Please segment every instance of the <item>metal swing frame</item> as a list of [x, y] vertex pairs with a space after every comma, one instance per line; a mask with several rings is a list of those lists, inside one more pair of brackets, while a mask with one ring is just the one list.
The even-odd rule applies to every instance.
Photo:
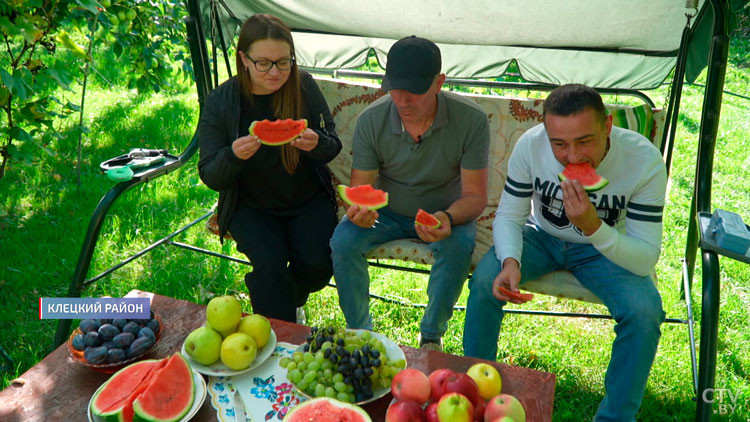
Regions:
[[[713, 10], [713, 28], [709, 55], [707, 80], [700, 125], [700, 133], [696, 171], [689, 218], [688, 234], [682, 268], [681, 292], [687, 307], [687, 319], [668, 318], [667, 322], [687, 325], [689, 329], [697, 421], [710, 421], [713, 413], [710, 402], [704, 400], [702, 393], [714, 387], [717, 354], [720, 283], [718, 254], [727, 254], [708, 239], [704, 223], [711, 211], [711, 180], [715, 146], [718, 129], [729, 44], [728, 21], [730, 14], [728, 0], [707, 0]], [[87, 277], [102, 226], [112, 204], [124, 193], [134, 187], [170, 173], [186, 164], [198, 149], [198, 137], [196, 132], [183, 152], [156, 167], [137, 170], [131, 180], [118, 183], [103, 196], [92, 214], [68, 291], [67, 297], [80, 297], [84, 289], [159, 246], [169, 245], [248, 265], [248, 261], [193, 246], [174, 240], [179, 235], [210, 217], [212, 209], [193, 221], [95, 276]], [[218, 83], [219, 45], [230, 76], [231, 68], [223, 32], [216, 22], [220, 0], [210, 0], [210, 21], [206, 27], [200, 10], [199, 0], [186, 0], [189, 16], [185, 18], [187, 37], [190, 48], [200, 108], [208, 94]], [[686, 61], [686, 47], [694, 34], [687, 25], [684, 30], [668, 103], [666, 126], [661, 144], [661, 151], [669, 171], [671, 162]], [[702, 271], [702, 288], [699, 360], [695, 355], [695, 338], [691, 296], [693, 279], [699, 246]], [[449, 79], [447, 83], [526, 90], [550, 90], [555, 86], [543, 84], [480, 81]], [[612, 319], [610, 315], [553, 312], [507, 309], [508, 313]], [[56, 347], [67, 340], [70, 330], [71, 320], [59, 320], [53, 346]], [[602, 90], [603, 93], [634, 95], [653, 107], [653, 102], [640, 91]], [[369, 265], [429, 274], [428, 270], [407, 268], [375, 261]], [[335, 72], [340, 76], [377, 77], [377, 74], [344, 70]], [[208, 53], [206, 28], [211, 32], [212, 60]], [[750, 258], [733, 256], [734, 259], [750, 262]], [[374, 296], [382, 300], [400, 302], [389, 298]]]

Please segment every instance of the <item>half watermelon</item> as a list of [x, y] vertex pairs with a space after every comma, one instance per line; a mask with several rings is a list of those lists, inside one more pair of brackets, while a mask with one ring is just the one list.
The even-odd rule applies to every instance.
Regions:
[[587, 162], [575, 164], [571, 163], [566, 166], [563, 172], [559, 173], [558, 177], [560, 181], [571, 180], [578, 180], [584, 188], [586, 192], [592, 192], [597, 191], [605, 187], [609, 183], [608, 180], [598, 175], [593, 167]]
[[415, 224], [425, 226], [434, 229], [440, 228], [441, 224], [440, 220], [433, 215], [419, 208], [415, 218]]
[[302, 119], [298, 120], [290, 119], [270, 120], [267, 119], [259, 121], [253, 121], [249, 129], [250, 135], [257, 136], [262, 144], [273, 146], [279, 146], [290, 142], [299, 136], [307, 127], [307, 119]]
[[308, 422], [312, 421], [319, 422], [371, 422], [371, 418], [363, 409], [356, 405], [343, 402], [330, 398], [324, 397], [313, 399], [300, 403], [287, 413], [282, 422]]
[[357, 205], [362, 208], [366, 208], [370, 210], [376, 210], [384, 207], [388, 205], [388, 193], [378, 189], [374, 189], [371, 185], [367, 184], [353, 187], [348, 187], [344, 185], [338, 185], [338, 191], [342, 200], [350, 206]]

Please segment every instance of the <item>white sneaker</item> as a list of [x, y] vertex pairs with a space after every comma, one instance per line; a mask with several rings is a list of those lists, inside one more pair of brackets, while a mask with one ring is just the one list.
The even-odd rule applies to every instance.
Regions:
[[304, 307], [297, 307], [296, 310], [296, 323], [301, 325], [305, 325], [306, 323], [306, 316], [305, 312]]
[[430, 340], [422, 338], [420, 334], [420, 349], [428, 351], [437, 351], [442, 352], [443, 350], [442, 339], [434, 340]]

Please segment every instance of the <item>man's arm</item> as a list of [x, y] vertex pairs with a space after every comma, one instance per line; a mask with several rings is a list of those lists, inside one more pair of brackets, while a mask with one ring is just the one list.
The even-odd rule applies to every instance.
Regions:
[[[461, 169], [460, 173], [461, 181], [461, 196], [448, 207], [445, 211], [449, 212], [452, 216], [454, 225], [460, 225], [474, 220], [479, 217], [486, 207], [488, 200], [487, 192], [488, 174], [488, 169], [473, 170]], [[445, 217], [447, 223], [447, 217], [442, 211], [440, 214]]]

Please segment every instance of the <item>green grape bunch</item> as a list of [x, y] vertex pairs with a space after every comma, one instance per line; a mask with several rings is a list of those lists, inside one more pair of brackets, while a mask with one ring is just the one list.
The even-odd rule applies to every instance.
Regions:
[[280, 362], [281, 367], [287, 369], [287, 377], [299, 390], [312, 397], [328, 397], [351, 403], [361, 403], [374, 397], [374, 391], [384, 388], [390, 388], [393, 377], [407, 365], [404, 359], [393, 360], [389, 359], [384, 345], [367, 330], [359, 333], [341, 328], [327, 327], [312, 327], [301, 350], [295, 351], [291, 357], [282, 358]]

